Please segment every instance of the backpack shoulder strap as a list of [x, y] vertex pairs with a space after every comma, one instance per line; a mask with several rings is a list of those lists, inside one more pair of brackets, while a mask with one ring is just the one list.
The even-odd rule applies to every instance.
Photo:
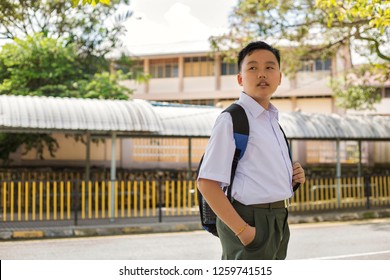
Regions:
[[233, 134], [235, 142], [236, 147], [232, 163], [231, 172], [230, 183], [227, 189], [227, 196], [230, 201], [232, 201], [231, 194], [235, 173], [237, 168], [238, 162], [244, 154], [246, 149], [249, 137], [249, 122], [245, 111], [243, 107], [238, 104], [233, 103], [222, 112], [229, 112], [232, 118], [233, 128]]
[[241, 159], [245, 152], [247, 146], [249, 135], [249, 124], [247, 116], [245, 111], [243, 107], [238, 104], [234, 103], [233, 103], [222, 112], [228, 112], [231, 114], [233, 126], [233, 135], [235, 140], [236, 148], [240, 150], [239, 159]]

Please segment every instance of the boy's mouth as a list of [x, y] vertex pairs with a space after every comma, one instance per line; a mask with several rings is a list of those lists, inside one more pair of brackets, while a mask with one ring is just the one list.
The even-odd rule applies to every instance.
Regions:
[[256, 85], [259, 86], [269, 86], [269, 84], [267, 82], [263, 81], [260, 82]]

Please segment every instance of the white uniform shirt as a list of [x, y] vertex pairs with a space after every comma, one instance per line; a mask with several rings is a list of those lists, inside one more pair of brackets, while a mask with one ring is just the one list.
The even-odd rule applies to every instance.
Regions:
[[[245, 109], [248, 118], [250, 130], [248, 145], [244, 155], [240, 160], [235, 175], [232, 191], [232, 197], [236, 200], [246, 205], [273, 202], [289, 198], [293, 195], [292, 186], [292, 164], [290, 159], [287, 145], [278, 123], [278, 111], [271, 103], [268, 111], [266, 110], [253, 99], [245, 93], [241, 93], [238, 103]], [[230, 114], [225, 112], [218, 117], [214, 125], [205, 153], [202, 165], [200, 169], [198, 178], [204, 178], [220, 182], [222, 188], [230, 183], [231, 165], [235, 149], [232, 120]]]

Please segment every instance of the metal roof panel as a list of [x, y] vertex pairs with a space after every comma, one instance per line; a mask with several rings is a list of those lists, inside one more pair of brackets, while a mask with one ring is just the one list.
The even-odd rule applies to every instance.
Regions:
[[[88, 131], [95, 133], [119, 132], [123, 134], [133, 135], [139, 133], [152, 135], [182, 137], [209, 137], [216, 118], [222, 112], [221, 108], [206, 106], [182, 105], [165, 103], [149, 102], [142, 100], [129, 100], [131, 101], [68, 98], [0, 95], [0, 130], [11, 132], [45, 132], [60, 131], [67, 132]], [[288, 138], [293, 139], [312, 139], [375, 140], [390, 139], [390, 116], [339, 115], [335, 114], [308, 114], [300, 112], [286, 113], [280, 112], [280, 122]]]
[[115, 100], [82, 99], [72, 98], [43, 97], [27, 96], [14, 96], [0, 95], [0, 126], [4, 128], [21, 128], [48, 130], [52, 129], [65, 131], [70, 130], [75, 131], [80, 130], [103, 131], [126, 131], [155, 132], [161, 130], [161, 122], [152, 107], [148, 102], [140, 100], [133, 100], [129, 101]]

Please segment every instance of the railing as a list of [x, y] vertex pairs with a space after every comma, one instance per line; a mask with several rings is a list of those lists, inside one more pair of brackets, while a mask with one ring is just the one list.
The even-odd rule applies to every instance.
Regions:
[[160, 221], [163, 216], [194, 215], [198, 214], [196, 185], [194, 181], [156, 181], [138, 180], [132, 181], [124, 180], [112, 182], [108, 180], [84, 181], [77, 180], [69, 181], [2, 181], [0, 191], [1, 200], [0, 204], [2, 221], [33, 221], [95, 219], [145, 217], [160, 217]]
[[[195, 181], [191, 180], [118, 180], [113, 182], [109, 180], [82, 181], [83, 180], [39, 180], [33, 181], [11, 180], [2, 180], [0, 188], [0, 217], [3, 222], [26, 221], [51, 221], [74, 220], [76, 225], [78, 220], [155, 217], [162, 221], [163, 217], [174, 216], [185, 216], [198, 215], [198, 200]], [[290, 212], [299, 211], [327, 210], [347, 208], [362, 208], [390, 206], [390, 176], [330, 178], [307, 179], [305, 184], [300, 187], [291, 200]]]
[[365, 208], [385, 206], [390, 206], [390, 176], [374, 176], [370, 177], [354, 177], [332, 178], [320, 178], [307, 180], [304, 185], [295, 194], [291, 201], [291, 211], [300, 211], [323, 210], [350, 208]]

